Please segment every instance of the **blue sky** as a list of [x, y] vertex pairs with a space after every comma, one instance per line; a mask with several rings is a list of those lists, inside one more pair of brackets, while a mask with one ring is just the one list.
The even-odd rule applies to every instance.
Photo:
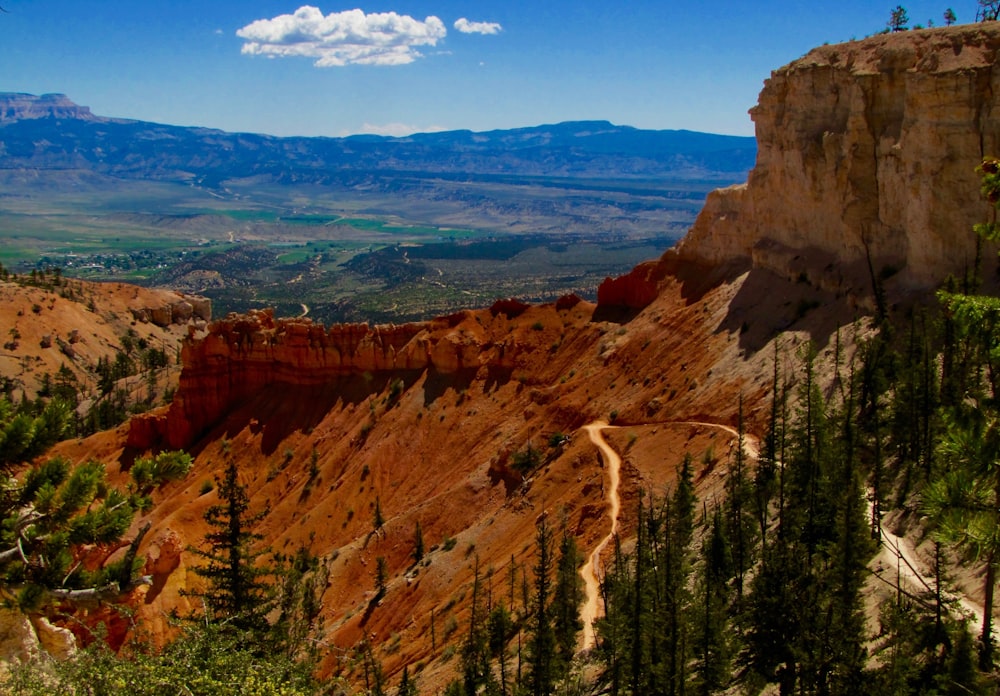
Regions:
[[[748, 112], [769, 72], [818, 45], [860, 38], [884, 27], [894, 3], [847, 0], [838, 3], [640, 0], [481, 0], [477, 2], [395, 0], [336, 3], [296, 0], [129, 0], [0, 0], [7, 13], [0, 15], [0, 90], [32, 93], [61, 92], [100, 115], [282, 135], [342, 135], [364, 132], [393, 134], [446, 129], [492, 130], [584, 119], [603, 119], [644, 128], [685, 129], [752, 136]], [[947, 4], [905, 2], [912, 23], [940, 22]], [[973, 21], [977, 3], [965, 0], [951, 4], [960, 22]]]

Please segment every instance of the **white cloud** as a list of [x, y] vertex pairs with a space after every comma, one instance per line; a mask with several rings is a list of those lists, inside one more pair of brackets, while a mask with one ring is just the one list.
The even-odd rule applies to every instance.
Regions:
[[499, 23], [489, 22], [474, 22], [463, 17], [454, 22], [454, 28], [462, 33], [470, 34], [474, 34], [493, 35], [497, 34], [503, 29]]
[[395, 12], [366, 14], [359, 9], [333, 13], [324, 16], [318, 8], [306, 5], [299, 8], [295, 13], [255, 21], [235, 32], [246, 41], [241, 49], [243, 54], [273, 57], [306, 57], [314, 59], [317, 67], [337, 67], [353, 64], [378, 65], [400, 65], [410, 63], [423, 55], [416, 48], [422, 46], [434, 46], [448, 33], [439, 17], [431, 16], [422, 21]]
[[440, 126], [421, 127], [402, 123], [391, 123], [379, 125], [365, 122], [363, 125], [360, 133], [396, 137], [403, 137], [417, 133], [423, 133], [440, 132], [446, 129]]

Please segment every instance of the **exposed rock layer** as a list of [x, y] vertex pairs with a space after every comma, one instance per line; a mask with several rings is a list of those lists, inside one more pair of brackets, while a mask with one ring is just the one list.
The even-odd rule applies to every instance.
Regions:
[[859, 287], [869, 280], [868, 255], [875, 273], [897, 271], [907, 287], [925, 287], [972, 264], [976, 248], [971, 225], [985, 219], [989, 208], [979, 197], [976, 167], [983, 156], [1000, 154], [1000, 72], [995, 60], [1000, 44], [1000, 25], [990, 23], [900, 33], [818, 48], [770, 75], [751, 114], [756, 126], [759, 157], [746, 185], [714, 191], [679, 251], [683, 259], [714, 263], [740, 258], [787, 276], [805, 273], [810, 280], [832, 289]]
[[[265, 386], [279, 384], [300, 387], [319, 387], [336, 383], [337, 379], [352, 375], [399, 374], [430, 369], [443, 373], [490, 368], [512, 368], [518, 345], [512, 341], [495, 341], [466, 325], [460, 329], [455, 328], [467, 317], [464, 313], [427, 322], [399, 325], [340, 324], [327, 328], [308, 319], [275, 319], [271, 310], [232, 316], [212, 324], [205, 337], [186, 341], [182, 353], [183, 370], [178, 391], [166, 415], [152, 415], [132, 420], [129, 445], [142, 449], [158, 443], [174, 448], [186, 448], [203, 432], [236, 405]], [[506, 313], [506, 306], [498, 302], [495, 313]]]
[[77, 105], [64, 94], [44, 94], [39, 96], [21, 93], [5, 94], [5, 99], [0, 100], [0, 123], [17, 120], [47, 118], [57, 118], [62, 119], [69, 118], [88, 121], [98, 120], [91, 112], [89, 107]]

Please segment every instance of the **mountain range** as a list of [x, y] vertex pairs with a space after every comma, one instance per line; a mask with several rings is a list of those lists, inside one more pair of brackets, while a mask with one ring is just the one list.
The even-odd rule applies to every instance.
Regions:
[[58, 94], [0, 93], [0, 169], [80, 169], [117, 177], [195, 181], [209, 186], [228, 179], [253, 177], [284, 183], [337, 183], [364, 173], [411, 172], [468, 177], [492, 177], [508, 175], [604, 178], [640, 177], [713, 178], [731, 179], [745, 173], [753, 164], [756, 151], [754, 138], [674, 130], [643, 130], [602, 121], [583, 121], [488, 132], [454, 131], [419, 134], [400, 138], [366, 135], [343, 137], [279, 137], [102, 117]]

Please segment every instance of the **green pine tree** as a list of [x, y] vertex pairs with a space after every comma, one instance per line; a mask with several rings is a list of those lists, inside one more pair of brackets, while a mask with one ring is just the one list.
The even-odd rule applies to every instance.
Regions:
[[272, 594], [265, 578], [274, 574], [274, 570], [268, 565], [258, 562], [265, 552], [254, 548], [263, 536], [252, 531], [252, 527], [266, 515], [266, 510], [251, 514], [247, 486], [239, 482], [239, 473], [235, 458], [228, 454], [226, 467], [221, 478], [216, 477], [216, 492], [220, 502], [207, 508], [203, 516], [211, 529], [204, 538], [206, 548], [190, 548], [207, 563], [195, 567], [194, 572], [208, 582], [202, 590], [191, 594], [202, 599], [212, 618], [226, 621], [236, 628], [263, 636], [268, 628], [266, 614], [271, 605]]

